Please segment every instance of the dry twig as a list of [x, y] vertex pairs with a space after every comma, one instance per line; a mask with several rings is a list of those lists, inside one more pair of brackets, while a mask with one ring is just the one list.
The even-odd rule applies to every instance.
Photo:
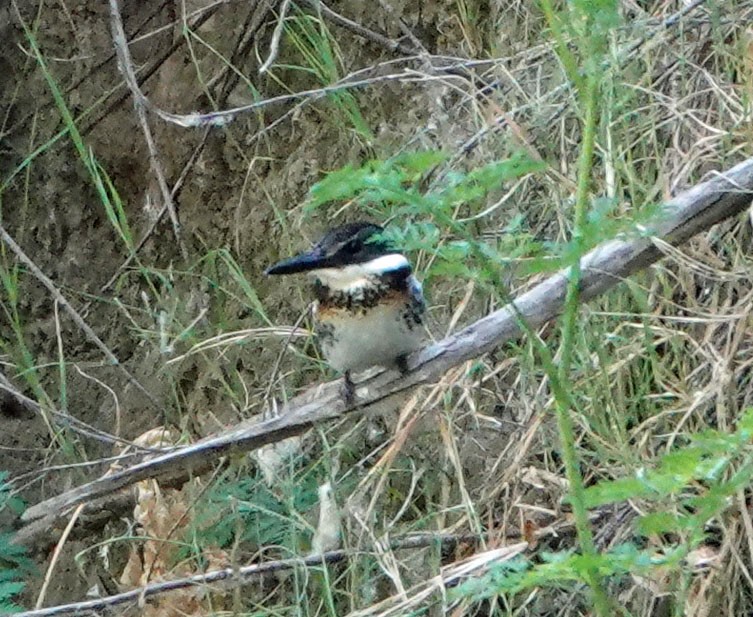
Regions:
[[[226, 589], [243, 584], [256, 577], [300, 567], [311, 567], [343, 561], [354, 554], [346, 550], [336, 550], [303, 558], [295, 558], [265, 562], [237, 568], [230, 568], [179, 579], [157, 583], [110, 596], [86, 601], [16, 613], [16, 617], [59, 617], [65, 615], [75, 615], [88, 614], [132, 602], [138, 602], [144, 599], [168, 592], [191, 587], [221, 583]], [[439, 545], [449, 546], [462, 542], [475, 542], [479, 539], [474, 536], [469, 536], [434, 534], [420, 534], [392, 540], [389, 545], [392, 550], [407, 550]], [[526, 543], [518, 543], [503, 550], [521, 549]], [[365, 550], [358, 553], [364, 554]]]
[[343, 28], [353, 32], [357, 35], [367, 40], [377, 44], [391, 51], [397, 51], [404, 55], [409, 56], [416, 54], [418, 50], [408, 46], [397, 40], [391, 39], [383, 34], [374, 31], [341, 15], [330, 8], [323, 2], [319, 0], [303, 0], [306, 4], [333, 23]]
[[64, 309], [76, 324], [113, 365], [117, 366], [124, 374], [130, 383], [139, 389], [155, 406], [160, 406], [155, 398], [120, 362], [114, 354], [85, 321], [58, 289], [50, 278], [45, 275], [41, 270], [26, 254], [1, 224], [0, 226], [0, 238], [15, 255], [17, 259], [27, 267], [30, 271], [48, 290], [54, 298]]
[[118, 59], [118, 66], [133, 96], [135, 111], [144, 134], [150, 157], [150, 162], [156, 177], [164, 203], [169, 213], [177, 243], [178, 243], [183, 259], [187, 261], [189, 257], [188, 251], [183, 241], [180, 223], [172, 200], [172, 196], [166, 182], [160, 161], [159, 154], [146, 117], [145, 104], [146, 99], [140, 89], [133, 66], [117, 0], [109, 0], [113, 41]]

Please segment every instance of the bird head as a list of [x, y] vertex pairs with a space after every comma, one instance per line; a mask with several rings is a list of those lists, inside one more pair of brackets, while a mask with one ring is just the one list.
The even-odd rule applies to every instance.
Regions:
[[344, 289], [363, 284], [373, 277], [401, 270], [410, 271], [410, 265], [405, 256], [394, 250], [390, 243], [379, 236], [384, 228], [371, 223], [359, 222], [345, 225], [332, 229], [310, 250], [280, 261], [266, 270], [266, 275], [281, 275], [301, 273], [307, 273], [315, 277], [329, 287]]

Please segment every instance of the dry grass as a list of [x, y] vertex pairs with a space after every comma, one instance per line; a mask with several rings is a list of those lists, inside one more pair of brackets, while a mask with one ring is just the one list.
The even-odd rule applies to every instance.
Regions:
[[[156, 13], [131, 50], [136, 69], [160, 64], [142, 91], [155, 106], [180, 114], [234, 107], [320, 87], [324, 78], [373, 84], [276, 106], [262, 106], [203, 136], [150, 117], [164, 175], [171, 185], [189, 259], [184, 262], [171, 225], [160, 224], [129, 267], [109, 286], [104, 285], [130, 255], [106, 219], [65, 140], [52, 142], [60, 119], [34, 59], [14, 50], [15, 80], [3, 88], [0, 136], [8, 146], [0, 155], [2, 224], [77, 309], [92, 329], [161, 405], [155, 408], [91, 348], [75, 325], [53, 315], [53, 300], [8, 252], [0, 254], [3, 371], [46, 410], [61, 409], [118, 438], [132, 439], [165, 420], [190, 441], [245, 418], [275, 414], [278, 402], [328, 375], [310, 338], [290, 330], [309, 300], [305, 289], [283, 288], [262, 279], [263, 266], [300, 246], [333, 220], [390, 216], [390, 209], [367, 212], [350, 202], [307, 213], [303, 206], [305, 191], [327, 171], [404, 151], [443, 149], [452, 155], [427, 184], [435, 186], [448, 176], [524, 150], [547, 167], [491, 193], [484, 202], [460, 205], [452, 218], [505, 256], [502, 286], [442, 275], [433, 250], [411, 255], [429, 290], [431, 330], [436, 338], [487, 313], [546, 275], [531, 264], [571, 238], [582, 113], [537, 3], [464, 1], [388, 7], [346, 2], [329, 8], [381, 35], [368, 43], [324, 13], [325, 30], [308, 8], [284, 5], [293, 29], [273, 44], [278, 15], [236, 3], [213, 4], [196, 29], [181, 39], [182, 12], [201, 9], [198, 3]], [[344, 547], [356, 555], [342, 564], [266, 576], [228, 595], [187, 596], [192, 606], [153, 604], [154, 614], [399, 615], [573, 615], [589, 613], [590, 601], [582, 584], [532, 588], [518, 595], [456, 594], [457, 583], [493, 572], [520, 552], [537, 564], [545, 552], [577, 547], [557, 432], [550, 379], [529, 340], [455, 369], [393, 410], [318, 428], [302, 439], [220, 469], [195, 492], [183, 490], [179, 511], [195, 515], [188, 526], [168, 525], [174, 570], [160, 561], [163, 577], [199, 571], [220, 554], [234, 566], [307, 554], [316, 525], [317, 486], [331, 481], [340, 509]], [[633, 475], [706, 429], [733, 432], [743, 411], [753, 404], [749, 221], [738, 219], [703, 235], [580, 312], [568, 388], [575, 401], [576, 444], [586, 485]], [[601, 92], [591, 194], [611, 207], [589, 242], [600, 241], [675, 193], [748, 155], [753, 94], [752, 2], [725, 0], [700, 4], [664, 25], [686, 5], [670, 1], [624, 2]], [[40, 8], [39, 45], [83, 135], [123, 198], [131, 229], [141, 238], [166, 190], [152, 173], [133, 109], [98, 100], [122, 81], [110, 55], [107, 15], [87, 18], [90, 2], [63, 5], [68, 27], [52, 27], [53, 8]], [[753, 533], [747, 488], [740, 489], [682, 565], [607, 580], [609, 595], [633, 614], [740, 615], [753, 611]], [[112, 446], [66, 429], [48, 421], [14, 417], [1, 445], [0, 468], [39, 482], [25, 493], [32, 501], [105, 471]], [[62, 551], [59, 564], [79, 553], [78, 569], [61, 570], [66, 586], [46, 592], [48, 604], [81, 599], [93, 576], [121, 581], [123, 559], [144, 541], [113, 520], [99, 539], [109, 548], [99, 554], [80, 541]], [[659, 554], [689, 539], [681, 532], [640, 538], [634, 521], [649, 509], [677, 512], [685, 506], [679, 494], [655, 504], [639, 499], [593, 511], [596, 546], [603, 552], [628, 541]], [[478, 537], [478, 542], [409, 550], [392, 548], [388, 539], [417, 531]], [[122, 7], [127, 34], [147, 17], [146, 8]], [[560, 334], [549, 326], [538, 334], [554, 354]], [[306, 66], [301, 33], [307, 34], [317, 66]], [[36, 7], [24, 4], [13, 19], [31, 24]], [[456, 238], [451, 229], [440, 226], [439, 247]], [[426, 47], [406, 57], [413, 42], [406, 28]], [[432, 219], [421, 212], [400, 226]], [[73, 466], [93, 461], [85, 477]]]

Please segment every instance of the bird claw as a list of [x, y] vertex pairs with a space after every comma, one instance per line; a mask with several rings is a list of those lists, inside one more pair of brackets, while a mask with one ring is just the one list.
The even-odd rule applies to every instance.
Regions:
[[395, 364], [397, 368], [401, 375], [405, 375], [409, 371], [408, 360], [408, 354], [402, 354], [395, 359]]
[[348, 406], [352, 405], [355, 401], [356, 396], [355, 384], [352, 380], [350, 375], [350, 371], [346, 371], [343, 376], [342, 393], [345, 404]]

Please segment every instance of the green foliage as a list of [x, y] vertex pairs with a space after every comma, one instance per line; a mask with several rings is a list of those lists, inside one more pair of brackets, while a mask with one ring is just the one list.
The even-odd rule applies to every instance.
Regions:
[[[303, 59], [305, 64], [304, 70], [315, 75], [322, 86], [329, 86], [340, 80], [342, 62], [336, 39], [331, 34], [324, 21], [313, 16], [307, 15], [296, 8], [296, 15], [285, 20], [285, 29], [289, 39]], [[357, 99], [348, 90], [329, 92], [327, 96], [335, 108], [349, 123], [355, 130], [357, 134], [367, 142], [372, 141], [374, 137], [360, 110]], [[300, 69], [300, 67], [288, 66], [287, 68]]]
[[470, 597], [476, 600], [499, 594], [513, 594], [535, 587], [557, 587], [580, 581], [588, 571], [597, 572], [600, 577], [619, 577], [627, 575], [644, 575], [659, 567], [670, 569], [684, 567], [683, 558], [703, 541], [707, 524], [727, 508], [731, 497], [753, 482], [753, 410], [749, 410], [740, 419], [736, 430], [729, 434], [716, 430], [690, 436], [688, 445], [665, 455], [650, 469], [640, 468], [633, 477], [600, 482], [584, 491], [586, 505], [591, 508], [632, 499], [641, 499], [662, 506], [676, 499], [675, 512], [663, 511], [642, 515], [637, 522], [636, 531], [642, 535], [684, 534], [686, 539], [658, 552], [655, 548], [643, 550], [631, 542], [607, 552], [590, 555], [568, 552], [537, 554], [543, 563], [537, 563], [521, 558], [495, 566], [484, 576], [464, 583], [453, 592], [461, 597]]
[[483, 576], [467, 581], [453, 590], [453, 597], [469, 597], [475, 600], [483, 599], [499, 594], [513, 594], [537, 587], [549, 587], [566, 588], [581, 581], [589, 571], [597, 571], [601, 577], [620, 577], [632, 574], [639, 575], [649, 573], [653, 568], [672, 566], [681, 562], [682, 554], [680, 550], [670, 551], [660, 555], [653, 551], [641, 550], [630, 544], [623, 544], [609, 551], [599, 554], [588, 556], [575, 553], [551, 553], [543, 552], [538, 555], [542, 563], [536, 563], [524, 558], [519, 558], [493, 566]]
[[[552, 361], [554, 356], [544, 344], [537, 345], [537, 351], [551, 381], [556, 403], [555, 407], [561, 454], [568, 483], [579, 547], [587, 562], [598, 558], [583, 494], [584, 484], [580, 468], [580, 455], [577, 448], [573, 417], [578, 410], [570, 379], [579, 324], [579, 299], [581, 282], [580, 257], [588, 248], [589, 214], [592, 199], [591, 190], [594, 158], [603, 102], [599, 94], [603, 81], [605, 53], [611, 41], [611, 30], [618, 22], [617, 4], [615, 0], [576, 0], [568, 4], [559, 12], [555, 12], [551, 0], [541, 0], [541, 4], [555, 37], [557, 51], [579, 98], [581, 132], [578, 158], [576, 188], [571, 227], [574, 252], [569, 268], [565, 302], [560, 325], [561, 334], [557, 367]], [[605, 617], [613, 612], [602, 581], [602, 575], [596, 564], [592, 563], [580, 572], [582, 580], [589, 586], [595, 611], [598, 615]]]
[[636, 235], [636, 223], [647, 220], [656, 213], [656, 208], [647, 208], [637, 217], [627, 220], [614, 216], [616, 201], [607, 199], [594, 200], [578, 239], [557, 243], [534, 240], [524, 214], [514, 214], [493, 240], [480, 240], [475, 231], [474, 216], [483, 210], [490, 194], [524, 175], [537, 173], [546, 169], [546, 164], [532, 158], [525, 152], [517, 152], [507, 159], [496, 161], [468, 172], [452, 171], [442, 175], [426, 189], [427, 180], [449, 157], [443, 152], [425, 151], [402, 154], [384, 161], [372, 160], [359, 167], [347, 166], [330, 174], [312, 187], [306, 208], [309, 212], [332, 203], [353, 201], [362, 210], [381, 220], [394, 218], [406, 222], [403, 226], [391, 225], [385, 234], [405, 251], [425, 251], [436, 257], [424, 278], [430, 279], [434, 276], [473, 278], [498, 289], [501, 268], [526, 260], [521, 276], [544, 271], [553, 271], [572, 264], [587, 250], [619, 234]]
[[[546, 165], [522, 152], [467, 172], [451, 171], [425, 188], [428, 176], [448, 159], [445, 153], [433, 151], [402, 154], [384, 161], [370, 161], [357, 168], [349, 166], [330, 174], [311, 188], [307, 209], [311, 211], [333, 202], [355, 201], [359, 208], [379, 219], [394, 218], [408, 222], [403, 227], [391, 226], [385, 234], [405, 251], [428, 251], [438, 258], [426, 276], [473, 277], [482, 282], [498, 282], [501, 267], [523, 256], [539, 254], [542, 245], [534, 243], [527, 233], [521, 216], [511, 217], [511, 221], [500, 236], [492, 241], [479, 240], [470, 219], [485, 207], [484, 198], [507, 183], [523, 176], [543, 170]], [[460, 211], [467, 219], [458, 218]]]
[[588, 81], [599, 79], [604, 70], [612, 37], [612, 32], [621, 22], [616, 0], [574, 0], [565, 4], [564, 10], [556, 11], [550, 0], [541, 0], [541, 4], [553, 33], [557, 50], [569, 79], [576, 87], [582, 97], [588, 89], [586, 85]]
[[315, 474], [308, 470], [298, 474], [280, 491], [269, 488], [259, 476], [241, 476], [240, 479], [217, 482], [197, 507], [195, 522], [196, 539], [201, 546], [212, 545], [226, 548], [236, 542], [244, 542], [256, 546], [286, 546], [295, 551], [300, 539], [310, 531], [302, 521], [301, 514], [306, 512], [318, 503], [318, 486]]
[[[0, 615], [24, 610], [14, 602], [16, 597], [25, 587], [24, 579], [34, 572], [34, 566], [24, 547], [14, 543], [12, 533], [2, 532], [0, 536]], [[24, 508], [23, 502], [11, 494], [8, 482], [8, 472], [2, 471], [0, 475], [0, 512], [7, 508], [15, 514], [20, 514]]]
[[89, 153], [90, 160], [89, 167], [97, 185], [105, 188], [109, 198], [101, 200], [108, 220], [116, 232], [123, 242], [129, 254], [134, 253], [135, 245], [133, 236], [128, 223], [127, 214], [119, 194], [114, 184], [104, 168], [96, 159], [93, 151], [90, 148]]
[[399, 205], [407, 205], [422, 203], [419, 185], [425, 174], [447, 159], [447, 154], [435, 151], [402, 154], [385, 161], [375, 160], [367, 162], [359, 168], [348, 166], [331, 173], [325, 178], [310, 188], [310, 199], [306, 209], [310, 210], [319, 207], [329, 202], [339, 200], [356, 199], [360, 205], [366, 208], [384, 202], [390, 204], [398, 195], [406, 197], [399, 201]]
[[54, 77], [50, 71], [38, 46], [36, 37], [26, 23], [22, 22], [24, 33], [47, 83], [64, 124], [70, 136], [78, 156], [88, 173], [98, 196], [105, 209], [108, 218], [130, 252], [133, 248], [133, 240], [125, 218], [125, 213], [116, 190], [105, 170], [98, 162], [92, 150], [86, 146], [83, 137], [79, 131], [74, 118]]
[[[554, 245], [533, 242], [527, 232], [525, 216], [511, 217], [507, 228], [493, 239], [479, 239], [472, 221], [484, 209], [491, 194], [505, 183], [544, 169], [546, 165], [522, 152], [468, 172], [442, 170], [449, 158], [442, 152], [407, 154], [333, 172], [310, 190], [309, 210], [335, 202], [347, 202], [380, 220], [394, 218], [406, 222], [402, 228], [392, 226], [386, 234], [404, 249], [430, 252], [434, 257], [429, 275], [468, 277], [499, 288], [500, 270], [510, 261], [529, 257], [533, 271], [573, 266], [564, 319], [558, 365], [552, 361], [556, 354], [541, 345], [538, 350], [556, 395], [561, 454], [567, 470], [579, 539], [579, 550], [545, 555], [542, 564], [520, 560], [492, 569], [486, 577], [462, 585], [454, 593], [476, 599], [500, 593], [515, 593], [538, 586], [570, 586], [587, 582], [598, 615], [612, 614], [602, 581], [661, 568], [683, 567], [682, 557], [702, 540], [706, 523], [725, 509], [728, 499], [753, 479], [753, 459], [749, 450], [751, 419], [747, 414], [731, 436], [718, 431], [696, 436], [685, 446], [663, 457], [649, 470], [642, 470], [633, 477], [604, 482], [584, 490], [572, 418], [579, 411], [573, 402], [579, 400], [571, 382], [575, 361], [574, 346], [580, 342], [578, 259], [591, 247], [624, 233], [635, 235], [637, 219], [614, 216], [618, 200], [592, 198], [593, 162], [598, 151], [595, 146], [605, 105], [599, 95], [608, 70], [614, 28], [621, 23], [615, 0], [574, 0], [556, 12], [549, 1], [542, 2], [557, 43], [557, 49], [582, 109], [582, 150], [578, 165], [577, 190], [573, 206], [572, 237], [568, 242]], [[591, 536], [586, 508], [627, 499], [643, 499], [668, 508], [638, 519], [639, 534], [681, 533], [683, 537], [660, 556], [629, 543], [607, 552], [598, 552]], [[642, 210], [641, 217], [654, 216], [657, 209]]]
[[11, 358], [18, 376], [25, 380], [27, 384], [39, 401], [46, 401], [47, 397], [40, 383], [40, 377], [35, 358], [27, 343], [21, 291], [23, 279], [27, 271], [17, 263], [13, 263], [3, 243], [0, 248], [0, 328], [5, 334], [0, 337], [0, 353], [4, 354]]
[[446, 159], [447, 155], [440, 152], [429, 151], [403, 154], [385, 161], [370, 161], [359, 168], [347, 167], [332, 173], [311, 188], [308, 209], [317, 208], [330, 201], [355, 199], [360, 206], [368, 211], [382, 213], [386, 208], [392, 216], [429, 216], [443, 223], [451, 222], [454, 208], [470, 203], [475, 205], [492, 190], [509, 181], [545, 168], [544, 164], [531, 158], [526, 152], [518, 152], [508, 159], [494, 162], [468, 172], [452, 171], [427, 191], [423, 192], [423, 184], [427, 174]]
[[740, 419], [736, 430], [729, 435], [715, 429], [689, 436], [689, 444], [662, 457], [652, 469], [640, 468], [634, 476], [599, 483], [585, 490], [586, 505], [592, 507], [632, 499], [641, 499], [662, 505], [678, 501], [673, 510], [646, 514], [639, 519], [638, 531], [646, 536], [672, 532], [688, 534], [690, 544], [699, 542], [703, 537], [706, 523], [726, 508], [730, 498], [753, 481], [753, 451], [750, 446], [753, 435], [753, 410], [749, 410]]
[[8, 482], [8, 471], [0, 471], [0, 513], [7, 508], [19, 517], [22, 514], [25, 508], [25, 502], [11, 492], [11, 486]]

